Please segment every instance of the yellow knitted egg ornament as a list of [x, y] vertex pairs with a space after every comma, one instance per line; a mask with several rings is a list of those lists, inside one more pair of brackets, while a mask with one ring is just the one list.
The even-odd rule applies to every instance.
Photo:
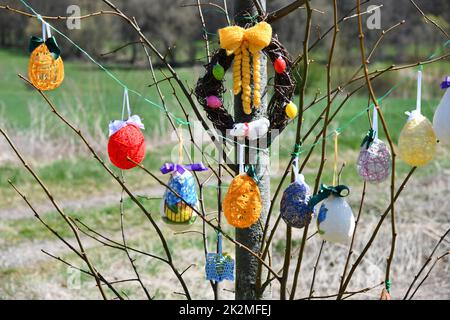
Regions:
[[44, 42], [32, 51], [29, 62], [28, 71], [29, 78], [35, 87], [41, 90], [52, 90], [58, 87], [62, 82], [64, 78], [64, 66], [62, 58], [58, 57], [56, 61]]
[[403, 161], [412, 166], [422, 166], [431, 161], [435, 154], [436, 144], [437, 139], [434, 131], [431, 122], [416, 110], [410, 113], [408, 120], [400, 134], [398, 146], [399, 156]]
[[224, 214], [229, 224], [237, 228], [247, 228], [257, 222], [260, 216], [262, 208], [260, 192], [256, 183], [252, 177], [244, 173], [237, 176], [232, 180], [223, 202]]

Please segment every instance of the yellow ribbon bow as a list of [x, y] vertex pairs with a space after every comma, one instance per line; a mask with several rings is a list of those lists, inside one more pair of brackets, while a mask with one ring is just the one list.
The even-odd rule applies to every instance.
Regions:
[[245, 114], [251, 114], [251, 98], [250, 75], [250, 57], [249, 52], [252, 53], [253, 67], [253, 79], [254, 91], [253, 95], [255, 107], [259, 107], [261, 103], [260, 86], [260, 51], [270, 44], [272, 36], [272, 28], [267, 22], [261, 22], [248, 29], [237, 26], [231, 26], [220, 29], [219, 34], [220, 46], [227, 51], [227, 55], [234, 54], [233, 75], [233, 93], [236, 95], [240, 93], [242, 88], [242, 101]]

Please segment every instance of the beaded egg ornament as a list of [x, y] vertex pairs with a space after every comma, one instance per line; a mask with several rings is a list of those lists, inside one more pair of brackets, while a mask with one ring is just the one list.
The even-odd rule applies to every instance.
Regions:
[[223, 201], [223, 207], [224, 215], [229, 224], [237, 228], [247, 228], [257, 222], [260, 217], [262, 208], [260, 191], [252, 173], [245, 173], [243, 161], [244, 153], [243, 146], [241, 143], [240, 148], [239, 159], [240, 174], [233, 178], [228, 189]]
[[235, 263], [231, 256], [227, 253], [222, 253], [222, 236], [219, 232], [218, 237], [218, 248], [217, 253], [207, 253], [205, 267], [206, 279], [210, 281], [220, 282], [225, 280], [234, 281], [234, 267]]
[[435, 112], [433, 119], [433, 128], [440, 143], [446, 144], [450, 144], [450, 83], [450, 76], [447, 76], [441, 84], [440, 86], [445, 92]]
[[42, 38], [33, 36], [30, 41], [29, 48], [30, 56], [28, 68], [28, 75], [31, 82], [34, 86], [40, 90], [46, 91], [47, 90], [52, 90], [60, 86], [64, 78], [64, 65], [61, 56], [61, 51], [58, 46], [55, 38], [51, 36], [51, 32], [49, 24], [42, 20], [42, 31], [43, 35]]
[[398, 145], [399, 155], [402, 160], [411, 166], [423, 166], [433, 159], [435, 152], [437, 139], [431, 123], [428, 119], [421, 114], [421, 84], [422, 74], [420, 70], [418, 73], [418, 84], [416, 109], [411, 112], [407, 112], [408, 119], [400, 134]]
[[164, 223], [171, 229], [177, 232], [183, 231], [191, 227], [197, 218], [197, 215], [193, 208], [198, 209], [198, 199], [195, 180], [191, 172], [192, 171], [204, 171], [208, 170], [202, 163], [198, 163], [187, 165], [183, 165], [172, 163], [165, 163], [160, 169], [161, 173], [166, 174], [172, 174], [168, 183], [168, 187], [165, 192], [161, 204], [161, 216]]
[[[276, 36], [272, 34], [272, 27], [266, 21], [261, 21], [248, 28], [243, 28], [239, 26], [229, 26], [218, 30], [220, 48], [212, 56], [206, 67], [206, 74], [198, 80], [196, 88], [194, 92], [200, 105], [204, 108], [208, 118], [222, 135], [226, 136], [228, 130], [234, 130], [236, 125], [242, 127], [245, 123], [236, 123], [225, 107], [223, 101], [226, 90], [224, 86], [225, 79], [224, 75], [227, 70], [232, 68], [233, 78], [233, 95], [241, 95], [244, 119], [249, 118], [259, 108], [265, 88], [261, 88], [260, 77], [261, 62], [263, 53], [272, 63], [275, 71], [274, 78], [274, 88], [272, 97], [268, 103], [267, 116], [264, 125], [264, 129], [256, 138], [260, 138], [263, 132], [269, 136], [272, 130], [276, 130], [276, 136], [285, 128], [289, 121], [297, 116], [297, 107], [291, 101], [295, 88], [295, 81], [292, 72], [293, 61], [285, 48], [281, 45]], [[246, 135], [245, 139], [250, 139], [251, 135]], [[269, 138], [268, 145], [273, 141]]]
[[378, 139], [377, 116], [378, 118], [377, 108], [374, 107], [372, 122], [372, 127], [363, 141], [361, 145], [361, 149], [357, 161], [357, 171], [360, 177], [362, 177], [366, 182], [377, 183], [384, 181], [389, 175], [391, 171], [391, 154], [386, 144], [382, 140]]
[[[131, 110], [129, 104], [128, 92], [126, 88], [124, 92], [123, 111], [126, 106], [128, 110], [128, 114], [129, 118], [127, 120], [115, 120], [110, 122], [109, 126], [109, 130], [108, 153], [111, 163], [120, 169], [125, 170], [133, 168], [138, 164], [142, 162], [145, 156], [146, 145], [144, 136], [140, 129], [145, 129], [145, 128], [139, 116], [135, 115], [131, 116]], [[122, 113], [122, 119], [123, 119], [123, 112]]]
[[293, 162], [293, 169], [295, 180], [286, 189], [283, 194], [280, 204], [280, 213], [282, 218], [285, 222], [288, 225], [295, 228], [302, 228], [310, 223], [313, 211], [309, 206], [308, 203], [311, 197], [310, 187], [306, 184], [304, 176], [298, 172], [298, 157], [296, 157]]

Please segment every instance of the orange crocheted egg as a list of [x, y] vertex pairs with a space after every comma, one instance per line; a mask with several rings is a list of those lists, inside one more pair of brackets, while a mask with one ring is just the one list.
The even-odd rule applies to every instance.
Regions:
[[61, 57], [55, 60], [45, 44], [41, 44], [33, 50], [30, 57], [28, 70], [29, 78], [35, 87], [43, 91], [47, 90], [51, 90], [57, 88], [62, 82], [64, 78], [64, 65]]
[[242, 174], [235, 177], [232, 181], [223, 202], [223, 206], [224, 214], [229, 224], [237, 228], [247, 228], [257, 222], [260, 216], [262, 208], [260, 192], [258, 187], [253, 178], [246, 174]]

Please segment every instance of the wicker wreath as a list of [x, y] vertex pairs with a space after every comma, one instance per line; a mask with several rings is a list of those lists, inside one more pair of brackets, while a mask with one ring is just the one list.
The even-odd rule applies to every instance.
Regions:
[[[295, 88], [295, 82], [292, 72], [292, 58], [284, 47], [278, 40], [276, 35], [270, 35], [271, 39], [269, 44], [261, 50], [273, 64], [276, 72], [274, 74], [274, 92], [269, 102], [267, 112], [267, 117], [270, 123], [267, 134], [271, 137], [271, 132], [274, 128], [280, 133], [286, 126], [291, 119], [295, 118], [296, 114], [296, 107], [291, 101]], [[195, 91], [195, 95], [199, 103], [204, 109], [208, 118], [213, 124], [216, 129], [220, 131], [222, 135], [226, 135], [227, 131], [233, 129], [236, 124], [233, 117], [225, 108], [221, 102], [226, 91], [224, 87], [224, 79], [223, 74], [231, 67], [236, 54], [232, 54], [223, 48], [219, 48], [213, 55], [209, 63], [205, 65], [206, 70], [206, 74], [198, 80]], [[250, 115], [258, 110], [252, 102]], [[260, 96], [267, 94], [267, 89]], [[255, 84], [253, 81], [252, 87], [254, 90]], [[272, 139], [268, 139], [269, 145]], [[211, 98], [216, 99], [211, 101]]]

